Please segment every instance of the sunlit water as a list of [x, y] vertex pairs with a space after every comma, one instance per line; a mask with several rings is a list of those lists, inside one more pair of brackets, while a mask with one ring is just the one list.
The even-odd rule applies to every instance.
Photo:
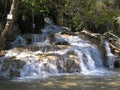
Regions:
[[114, 73], [110, 74], [112, 75], [101, 76], [97, 75], [99, 76], [93, 75], [91, 76], [78, 74], [68, 75], [64, 75], [60, 77], [56, 76], [44, 79], [38, 79], [30, 80], [30, 79], [19, 81], [21, 80], [14, 80], [10, 81], [0, 80], [0, 90], [120, 90], [120, 74], [119, 70], [114, 70]]

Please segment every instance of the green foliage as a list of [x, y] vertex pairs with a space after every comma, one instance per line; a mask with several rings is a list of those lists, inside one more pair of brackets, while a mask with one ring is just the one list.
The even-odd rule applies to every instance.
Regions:
[[120, 9], [120, 0], [114, 0], [115, 2], [115, 6], [118, 6], [116, 7]]
[[103, 33], [107, 31], [111, 31], [115, 33], [119, 31], [119, 25], [117, 22], [116, 17], [119, 17], [120, 13], [120, 1], [118, 0], [22, 0], [20, 6], [18, 14], [18, 16], [21, 16], [22, 14], [22, 20], [25, 21], [29, 20], [33, 12], [35, 15], [36, 16], [43, 16], [38, 18], [44, 19], [42, 18], [47, 17], [48, 17], [52, 18], [54, 22], [60, 25], [64, 25], [67, 26], [73, 30], [71, 31], [80, 31], [84, 29], [87, 29], [91, 31], [96, 32]]
[[[100, 0], [93, 0], [95, 1], [91, 0], [71, 0], [67, 6], [66, 4], [67, 10], [66, 8], [67, 12], [71, 15], [72, 13], [72, 22], [70, 22], [72, 26], [70, 28], [74, 27], [74, 32], [75, 30], [78, 31], [85, 29], [83, 28], [90, 30], [94, 32], [98, 32], [102, 33], [113, 29], [114, 27], [114, 16], [115, 18], [118, 14], [119, 15], [117, 10], [113, 9], [115, 8], [110, 7], [110, 4], [112, 7], [114, 3], [113, 0], [109, 0], [109, 3], [108, 0], [102, 0], [105, 2], [103, 2]], [[106, 6], [109, 4], [109, 7]]]

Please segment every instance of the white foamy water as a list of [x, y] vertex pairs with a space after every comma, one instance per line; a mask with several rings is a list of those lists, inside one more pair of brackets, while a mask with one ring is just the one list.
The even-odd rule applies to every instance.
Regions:
[[[103, 62], [100, 52], [97, 47], [98, 46], [93, 45], [82, 39], [77, 36], [69, 35], [65, 34], [61, 34], [59, 33], [61, 28], [58, 26], [52, 25], [48, 25], [43, 29], [43, 33], [41, 35], [37, 34], [34, 35], [32, 40], [32, 44], [38, 46], [36, 45], [43, 47], [43, 48], [49, 46], [50, 45], [55, 47], [55, 44], [53, 44], [57, 42], [62, 43], [67, 42], [70, 47], [70, 48], [51, 50], [47, 51], [47, 49], [45, 48], [44, 53], [39, 47], [37, 51], [31, 51], [27, 49], [22, 51], [17, 51], [13, 49], [9, 50], [5, 56], [6, 57], [10, 57], [14, 56], [16, 60], [20, 60], [25, 63], [22, 68], [17, 68], [14, 66], [9, 66], [6, 71], [5, 69], [2, 73], [8, 73], [8, 74], [5, 74], [5, 77], [9, 77], [9, 75], [8, 75], [11, 69], [17, 71], [18, 74], [18, 71], [20, 75], [19, 78], [41, 78], [58, 75], [62, 75], [68, 73], [81, 73], [87, 75], [93, 74], [96, 75], [104, 75], [108, 72], [104, 69]], [[21, 46], [26, 45], [26, 41], [22, 36], [18, 36], [14, 42], [12, 42], [13, 47], [17, 46]], [[107, 55], [109, 58], [114, 55], [111, 54], [111, 53], [107, 42], [105, 42], [106, 47]], [[72, 57], [77, 57], [76, 62], [75, 60], [68, 57], [69, 56], [68, 54], [69, 52], [73, 53]], [[52, 42], [49, 35], [50, 34], [54, 35], [54, 38]], [[17, 74], [13, 72], [10, 75], [15, 75]], [[109, 62], [111, 63], [111, 61]], [[111, 64], [110, 65], [111, 68]], [[2, 66], [1, 67], [2, 69]]]
[[72, 51], [75, 52], [78, 57], [78, 59], [80, 63], [82, 73], [86, 74], [91, 72], [92, 70], [92, 72], [100, 68], [104, 68], [102, 60], [101, 55], [97, 47], [92, 45], [85, 41], [81, 39], [77, 36], [68, 36], [62, 35], [58, 35], [56, 36], [59, 41], [60, 39], [66, 41], [72, 45]]
[[114, 68], [115, 57], [111, 52], [111, 51], [108, 41], [103, 42], [105, 43], [105, 47], [107, 55], [109, 68]]
[[30, 77], [34, 77], [32, 76], [41, 78], [48, 77], [50, 75], [57, 74], [58, 73], [58, 69], [57, 68], [54, 64], [50, 63], [48, 63], [48, 62], [44, 60], [43, 62], [39, 62], [35, 60], [33, 61], [27, 61], [26, 65], [24, 65], [23, 69], [19, 72], [21, 72], [21, 77], [27, 77], [25, 76]]

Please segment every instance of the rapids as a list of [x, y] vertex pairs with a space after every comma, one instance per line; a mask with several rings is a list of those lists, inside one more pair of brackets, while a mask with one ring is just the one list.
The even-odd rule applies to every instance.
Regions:
[[[13, 78], [13, 79], [17, 78], [21, 79], [22, 78], [45, 78], [51, 76], [61, 75], [77, 73], [81, 73], [85, 75], [105, 75], [110, 73], [105, 69], [105, 68], [103, 64], [103, 60], [101, 56], [101, 54], [97, 46], [86, 41], [79, 37], [80, 36], [67, 34], [61, 33], [66, 31], [62, 29], [64, 29], [63, 27], [52, 25], [54, 24], [47, 23], [44, 29], [42, 30], [42, 34], [22, 35], [17, 36], [15, 40], [16, 41], [11, 42], [11, 49], [7, 51], [5, 57], [1, 57], [0, 66], [0, 75], [5, 77], [6, 78]], [[110, 62], [108, 63], [111, 63], [111, 61], [110, 57], [114, 55], [111, 54], [110, 48], [107, 43], [106, 41], [105, 44], [105, 45], [108, 57]], [[110, 65], [110, 67], [114, 67], [112, 66]]]

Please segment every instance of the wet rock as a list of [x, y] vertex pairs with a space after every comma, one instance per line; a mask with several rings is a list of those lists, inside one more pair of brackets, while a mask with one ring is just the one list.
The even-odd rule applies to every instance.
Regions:
[[114, 67], [116, 68], [120, 68], [120, 60], [116, 60], [114, 63]]
[[65, 55], [61, 56], [58, 56], [57, 59], [57, 66], [60, 74], [61, 73], [67, 73], [80, 72], [81, 71], [80, 64], [76, 55], [71, 51], [67, 52]]
[[56, 56], [54, 55], [48, 55], [45, 57], [49, 60], [55, 60], [56, 58]]
[[0, 57], [1, 57], [5, 56], [6, 52], [5, 50], [1, 50], [0, 53]]
[[34, 34], [23, 34], [25, 35], [21, 35], [25, 38], [26, 42], [27, 45], [32, 44], [32, 41]]
[[68, 59], [64, 59], [63, 61], [59, 60], [57, 62], [57, 66], [60, 74], [61, 73], [67, 73], [80, 72], [81, 70], [80, 69], [80, 65], [76, 64], [74, 60]]
[[55, 51], [56, 49], [54, 45], [44, 45], [46, 46], [41, 46], [40, 49], [42, 52], [46, 52]]
[[74, 61], [76, 60], [68, 59], [67, 58], [67, 62], [65, 64], [66, 71], [65, 72], [73, 73], [74, 72], [80, 72], [81, 70], [80, 69], [80, 65], [79, 64]]
[[10, 70], [9, 73], [9, 77], [20, 77], [20, 72], [16, 70]]
[[75, 52], [69, 51], [67, 54], [69, 58], [73, 61], [74, 61], [75, 64], [79, 65], [79, 62], [78, 57], [73, 53]]
[[56, 41], [54, 34], [51, 33], [47, 35], [48, 39], [49, 37], [50, 43], [54, 43], [55, 39]]
[[53, 54], [36, 54], [35, 57], [36, 55], [36, 59], [43, 61], [41, 60], [45, 61], [44, 60], [52, 61], [56, 59], [56, 56]]
[[37, 60], [41, 60], [45, 59], [46, 55], [42, 54], [35, 54], [35, 56]]
[[55, 45], [70, 45], [67, 41], [63, 41], [61, 42], [56, 42]]
[[69, 45], [55, 45], [56, 50], [59, 50], [68, 49], [72, 47]]
[[9, 59], [4, 60], [2, 66], [1, 71], [6, 71], [12, 69], [19, 69], [23, 68], [23, 67], [25, 63], [24, 61], [18, 60], [11, 60], [8, 58]]
[[12, 49], [12, 52], [17, 53], [25, 52], [28, 51], [25, 46], [21, 46], [23, 47], [16, 47]]
[[17, 56], [13, 56], [9, 57], [10, 60], [14, 60], [16, 57]]
[[35, 48], [35, 46], [28, 50], [35, 51], [41, 50], [42, 52], [46, 52], [46, 53], [51, 51], [52, 52], [59, 50], [68, 49], [72, 47], [69, 45], [47, 45], [43, 46], [36, 46]]
[[117, 36], [110, 31], [106, 32], [103, 34], [106, 39], [111, 40], [117, 40], [118, 38], [118, 36]]
[[34, 45], [27, 45], [29, 46], [25, 47], [28, 51], [33, 51], [34, 52], [40, 50], [40, 46]]
[[54, 74], [59, 72], [58, 71], [56, 67], [53, 63], [48, 62], [44, 62], [43, 65], [42, 69], [41, 67], [42, 71], [46, 71], [46, 72]]
[[26, 38], [26, 44], [28, 45], [32, 44], [32, 39], [28, 38], [27, 40]]
[[114, 43], [116, 47], [120, 48], [120, 38], [118, 38], [115, 43]]
[[4, 71], [8, 70], [10, 65], [11, 65], [11, 61], [9, 60], [5, 60], [3, 63], [1, 70], [2, 71]]
[[81, 71], [80, 66], [78, 59], [76, 55], [72, 54], [72, 52], [68, 52], [70, 54], [66, 55], [68, 54], [63, 55], [57, 54], [52, 53], [54, 54], [37, 54], [36, 57], [38, 59], [41, 61], [45, 61], [44, 60], [48, 63], [50, 63], [56, 65], [59, 73], [67, 73], [80, 72]]
[[13, 68], [18, 69], [22, 69], [25, 64], [25, 62], [21, 60], [13, 60], [12, 65]]

